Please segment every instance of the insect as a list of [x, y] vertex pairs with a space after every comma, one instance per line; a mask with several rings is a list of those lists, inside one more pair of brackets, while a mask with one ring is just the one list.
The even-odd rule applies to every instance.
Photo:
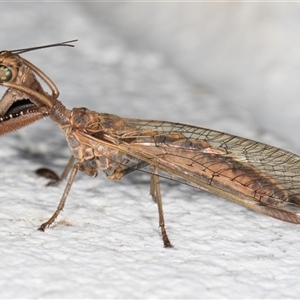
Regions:
[[[212, 193], [272, 217], [292, 223], [300, 223], [300, 157], [290, 152], [248, 139], [208, 129], [172, 122], [124, 118], [114, 115], [92, 111], [86, 108], [74, 108], [70, 111], [58, 100], [59, 92], [54, 83], [38, 68], [19, 55], [24, 52], [54, 46], [70, 46], [75, 40], [62, 43], [39, 47], [10, 51], [0, 51], [0, 84], [8, 89], [0, 102], [0, 136], [30, 124], [46, 116], [51, 118], [64, 133], [72, 155], [61, 177], [56, 179], [58, 183], [70, 173], [65, 189], [57, 208], [52, 217], [38, 228], [43, 231], [53, 223], [63, 208], [77, 172], [81, 171], [92, 177], [96, 177], [100, 168], [109, 180], [119, 180], [126, 175], [137, 170], [145, 171], [151, 174], [150, 194], [158, 206], [159, 224], [163, 241], [165, 247], [172, 247], [165, 228], [162, 200], [160, 189], [160, 177], [169, 178]], [[51, 94], [44, 91], [36, 75], [49, 87]]]

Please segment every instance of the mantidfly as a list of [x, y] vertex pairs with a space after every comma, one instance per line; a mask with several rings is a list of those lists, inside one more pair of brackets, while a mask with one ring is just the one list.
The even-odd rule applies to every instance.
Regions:
[[[166, 232], [160, 188], [160, 176], [174, 180], [210, 192], [267, 215], [290, 223], [300, 223], [299, 209], [300, 205], [300, 157], [287, 151], [254, 141], [213, 130], [171, 122], [122, 118], [115, 115], [100, 113], [84, 108], [67, 109], [58, 99], [59, 92], [55, 85], [42, 71], [19, 55], [24, 52], [54, 46], [70, 46], [76, 40], [57, 44], [12, 51], [0, 51], [0, 84], [8, 88], [0, 103], [0, 136], [30, 124], [46, 116], [50, 117], [64, 133], [72, 154], [71, 158], [62, 176], [56, 181], [61, 181], [70, 173], [63, 195], [56, 210], [50, 219], [38, 228], [43, 231], [53, 223], [63, 208], [76, 175], [79, 170], [92, 177], [97, 177], [97, 169], [101, 169], [109, 180], [120, 180], [123, 176], [140, 169], [151, 174], [150, 194], [158, 206], [160, 228], [165, 247], [172, 247]], [[36, 76], [41, 78], [51, 91], [51, 95], [44, 91]]]

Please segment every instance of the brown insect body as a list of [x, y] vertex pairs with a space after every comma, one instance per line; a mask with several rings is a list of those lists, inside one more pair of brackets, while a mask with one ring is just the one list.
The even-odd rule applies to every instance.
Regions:
[[[0, 84], [9, 88], [0, 102], [0, 135], [13, 131], [38, 120], [44, 116], [49, 116], [65, 134], [72, 156], [62, 176], [63, 179], [71, 171], [64, 193], [56, 211], [48, 221], [41, 225], [39, 229], [42, 230], [51, 225], [63, 208], [67, 197], [78, 170], [85, 172], [89, 176], [96, 177], [98, 168], [102, 170], [108, 179], [117, 180], [136, 170], [145, 170], [151, 173], [151, 184], [150, 193], [158, 205], [160, 226], [165, 247], [172, 247], [165, 230], [162, 204], [160, 192], [159, 176], [170, 178], [210, 192], [283, 221], [300, 223], [299, 209], [300, 205], [300, 157], [290, 152], [250, 140], [208, 129], [170, 122], [122, 118], [114, 115], [99, 113], [83, 108], [66, 109], [57, 98], [59, 93], [53, 82], [39, 69], [13, 52], [6, 51], [0, 53]], [[34, 73], [38, 74], [52, 90], [52, 96], [43, 90]], [[58, 45], [70, 45], [66, 42]]]
[[[300, 168], [300, 157], [289, 152], [253, 141], [202, 128], [181, 124], [159, 121], [128, 119], [106, 114], [99, 114], [88, 110], [75, 108], [71, 113], [69, 133], [65, 132], [69, 146], [75, 158], [81, 162], [94, 160], [95, 172], [97, 168], [101, 168], [109, 179], [118, 180], [130, 172], [150, 166], [155, 166], [169, 174], [174, 174], [174, 179], [229, 199], [282, 220], [296, 223], [300, 223], [300, 216], [294, 212], [280, 211], [279, 207], [300, 205], [300, 176], [296, 177]], [[80, 124], [73, 121], [80, 115]], [[241, 143], [244, 150], [240, 147]]]

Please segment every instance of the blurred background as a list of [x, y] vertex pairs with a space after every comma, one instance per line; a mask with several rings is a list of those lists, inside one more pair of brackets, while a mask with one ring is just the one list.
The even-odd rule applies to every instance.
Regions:
[[[299, 82], [300, 68], [300, 17], [300, 8], [298, 3], [254, 3], [230, 2], [225, 3], [125, 3], [114, 5], [110, 4], [104, 5], [94, 4], [86, 7], [95, 19], [105, 17], [131, 43], [144, 49], [153, 49], [163, 53], [167, 61], [178, 69], [181, 74], [200, 92], [210, 93], [221, 100], [221, 107], [229, 110], [242, 118], [244, 112], [250, 113], [258, 129], [267, 130], [296, 141], [300, 124], [299, 115], [299, 104], [300, 86]], [[197, 111], [200, 116], [202, 111]]]
[[[56, 70], [54, 81], [63, 89], [63, 77], [72, 87], [62, 95], [66, 98], [73, 98], [73, 103], [81, 102], [80, 97], [101, 99], [101, 108], [95, 104], [97, 111], [120, 105], [121, 97], [123, 111], [113, 111], [118, 114], [127, 115], [127, 110], [133, 111], [136, 117], [145, 118], [161, 118], [166, 116], [173, 121], [188, 122], [238, 134], [246, 132], [245, 127], [256, 132], [255, 138], [269, 141], [264, 136], [265, 132], [277, 135], [277, 139], [287, 140], [290, 148], [297, 151], [300, 147], [297, 136], [300, 124], [299, 115], [299, 105], [300, 86], [298, 82], [300, 67], [299, 51], [300, 47], [300, 8], [298, 3], [245, 3], [241, 2], [209, 3], [155, 3], [136, 3], [132, 2], [114, 3], [85, 2], [79, 3], [42, 2], [36, 3], [1, 3], [3, 14], [1, 37], [2, 48], [20, 48], [75, 38], [79, 39], [75, 50], [67, 51], [67, 60], [63, 50], [58, 49], [50, 54], [34, 53], [30, 57], [35, 57], [37, 63], [45, 55], [63, 55], [60, 59], [50, 60], [48, 64], [43, 63], [44, 70], [52, 67]], [[186, 92], [178, 91], [179, 87], [169, 76], [176, 76], [186, 83]], [[62, 65], [72, 64], [72, 80], [66, 72]], [[118, 78], [114, 75], [109, 75], [112, 69], [118, 70]], [[230, 119], [234, 123], [218, 123], [225, 118]], [[160, 72], [161, 66], [165, 67], [166, 73]], [[148, 103], [154, 104], [149, 112]], [[135, 114], [144, 111], [139, 117]], [[142, 111], [135, 111], [138, 106]], [[207, 114], [206, 110], [210, 111], [212, 115]], [[250, 132], [248, 137], [253, 137]]]

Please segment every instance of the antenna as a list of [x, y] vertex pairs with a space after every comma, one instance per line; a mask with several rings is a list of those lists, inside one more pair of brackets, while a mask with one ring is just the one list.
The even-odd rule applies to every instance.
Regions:
[[16, 54], [20, 54], [22, 53], [31, 51], [40, 49], [53, 47], [62, 46], [73, 47], [75, 46], [69, 43], [73, 43], [77, 41], [78, 41], [78, 39], [74, 39], [74, 40], [67, 41], [59, 43], [57, 43], [41, 46], [27, 48], [14, 50], [6, 51], [8, 52]]

